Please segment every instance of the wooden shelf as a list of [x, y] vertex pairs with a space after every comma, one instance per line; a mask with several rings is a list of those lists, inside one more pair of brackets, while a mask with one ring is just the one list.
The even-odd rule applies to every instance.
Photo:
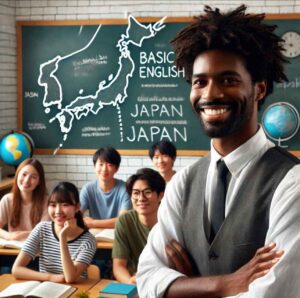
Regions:
[[13, 184], [14, 178], [12, 177], [7, 177], [3, 178], [0, 182], [0, 191], [5, 191], [5, 189], [8, 193], [10, 191]]

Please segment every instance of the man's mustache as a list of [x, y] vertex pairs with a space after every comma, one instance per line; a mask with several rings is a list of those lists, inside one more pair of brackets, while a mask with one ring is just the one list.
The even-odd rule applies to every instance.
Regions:
[[218, 107], [216, 106], [224, 107], [224, 104], [226, 104], [226, 106], [232, 106], [232, 103], [228, 102], [224, 103], [224, 101], [217, 100], [211, 101], [202, 100], [198, 100], [193, 106], [195, 111], [198, 113], [199, 113], [201, 109], [207, 108], [211, 106]]

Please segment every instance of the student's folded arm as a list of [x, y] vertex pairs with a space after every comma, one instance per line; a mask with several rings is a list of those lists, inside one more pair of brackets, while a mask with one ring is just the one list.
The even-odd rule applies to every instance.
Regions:
[[84, 217], [85, 224], [86, 224], [88, 228], [109, 228], [113, 229], [115, 226], [115, 225], [117, 218], [103, 219], [94, 219], [90, 217]]
[[9, 232], [3, 229], [0, 229], [0, 238], [2, 238], [8, 240], [23, 240], [27, 238], [30, 233], [30, 231], [17, 231]]
[[9, 236], [10, 236], [9, 232], [1, 228], [0, 229], [0, 238], [7, 239], [5, 240], [10, 240]]
[[63, 275], [44, 273], [27, 268], [28, 265], [32, 259], [29, 255], [22, 251], [18, 254], [18, 255], [16, 259], [12, 268], [12, 273], [17, 279], [32, 280], [43, 281], [64, 282], [64, 278]]
[[127, 268], [127, 259], [115, 258], [113, 260], [113, 270], [114, 276], [116, 279], [118, 281], [122, 283], [132, 283], [132, 277]]

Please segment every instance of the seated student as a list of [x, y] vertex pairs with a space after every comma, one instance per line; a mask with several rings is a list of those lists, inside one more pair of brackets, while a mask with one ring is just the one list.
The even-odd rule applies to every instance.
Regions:
[[149, 152], [149, 156], [153, 162], [153, 165], [165, 180], [167, 182], [169, 182], [174, 174], [175, 174], [175, 170], [173, 170], [173, 166], [176, 159], [176, 148], [174, 144], [169, 141], [165, 140], [161, 140], [161, 141], [155, 143], [150, 147]]
[[[84, 223], [79, 202], [79, 194], [75, 185], [69, 182], [61, 182], [53, 189], [48, 201], [48, 212], [52, 221], [47, 221], [39, 223], [30, 234], [16, 260], [13, 266], [12, 272], [15, 277], [21, 279], [27, 279], [43, 281], [63, 282], [70, 283], [74, 282], [80, 277], [85, 278], [87, 275], [86, 270], [93, 258], [96, 250], [96, 241], [94, 237], [88, 230]], [[39, 272], [27, 268], [28, 263], [38, 255], [39, 253]]]
[[[3, 238], [7, 240], [21, 240], [26, 239], [30, 232], [36, 225], [38, 223], [43, 220], [49, 220], [47, 209], [47, 195], [43, 165], [36, 159], [32, 158], [28, 158], [19, 165], [16, 172], [13, 184], [12, 191], [4, 196], [0, 201], [0, 238]], [[3, 229], [7, 225], [7, 230]]]
[[121, 157], [117, 150], [111, 147], [104, 147], [96, 151], [93, 157], [93, 162], [97, 179], [84, 185], [80, 193], [80, 198], [81, 208], [83, 212], [89, 209], [89, 217], [84, 218], [86, 225], [90, 228], [114, 228], [117, 216], [132, 208], [129, 196], [127, 194], [124, 181], [114, 178], [114, 176], [118, 170], [121, 161]]
[[146, 244], [148, 235], [151, 229], [157, 223], [157, 211], [165, 189], [165, 182], [159, 173], [151, 169], [145, 168], [139, 170], [127, 180], [126, 187], [128, 193], [130, 194], [134, 210], [132, 210], [120, 216], [116, 224], [115, 233], [115, 237], [112, 254], [113, 260], [113, 272], [115, 277], [119, 282], [130, 283], [136, 283], [136, 279], [135, 274], [137, 270], [138, 259], [143, 249]]

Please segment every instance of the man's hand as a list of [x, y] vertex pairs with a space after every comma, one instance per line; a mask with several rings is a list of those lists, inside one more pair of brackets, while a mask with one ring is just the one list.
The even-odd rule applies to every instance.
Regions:
[[173, 239], [165, 246], [165, 250], [168, 258], [170, 268], [171, 268], [189, 277], [191, 277], [195, 275], [195, 271], [193, 268], [193, 263], [187, 251], [186, 250], [180, 243]]
[[253, 258], [247, 263], [235, 272], [231, 274], [224, 276], [224, 286], [225, 291], [223, 293], [224, 296], [231, 296], [239, 293], [248, 291], [249, 284], [258, 278], [262, 277], [267, 274], [272, 267], [279, 261], [284, 252], [281, 250], [275, 250], [276, 243], [272, 243], [257, 250]]

